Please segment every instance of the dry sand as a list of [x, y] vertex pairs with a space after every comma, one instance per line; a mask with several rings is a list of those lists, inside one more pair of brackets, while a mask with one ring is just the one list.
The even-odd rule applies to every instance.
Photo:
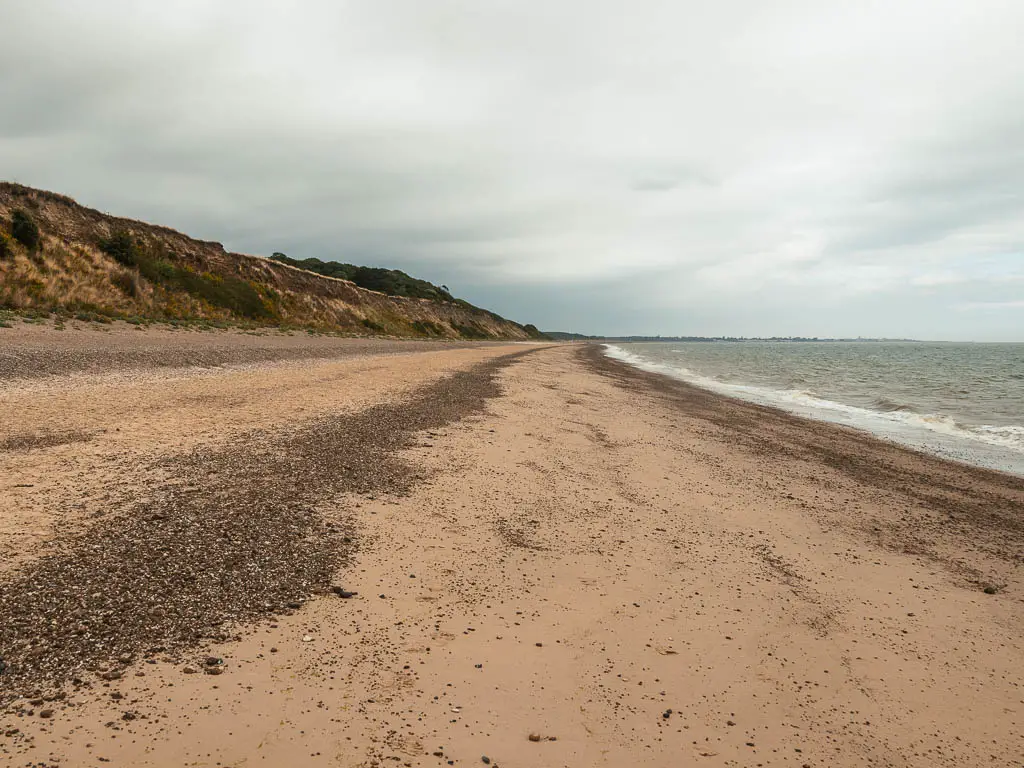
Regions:
[[[360, 594], [346, 599], [327, 592], [168, 651], [149, 650], [83, 672], [64, 700], [26, 689], [0, 718], [0, 751], [13, 765], [266, 766], [513, 766], [979, 766], [1024, 764], [1021, 564], [1024, 481], [918, 455], [854, 432], [722, 398], [605, 360], [592, 348], [563, 344], [507, 359], [513, 348], [477, 348], [206, 372], [132, 372], [127, 387], [108, 378], [56, 377], [38, 391], [65, 414], [45, 427], [89, 432], [88, 441], [16, 446], [1, 452], [0, 545], [22, 557], [2, 578], [11, 585], [42, 562], [59, 571], [70, 544], [99, 525], [128, 526], [133, 503], [185, 454], [203, 448], [242, 458], [252, 446], [297, 439], [372, 410], [399, 431], [426, 422], [425, 392], [446, 411], [383, 459], [403, 481], [363, 490], [331, 485], [314, 488], [316, 519], [345, 531], [353, 546], [339, 562], [332, 582]], [[31, 399], [21, 384], [4, 390], [0, 411], [15, 421]], [[11, 466], [37, 486], [13, 489]], [[11, 433], [26, 433], [39, 412]], [[201, 674], [211, 656], [218, 674]], [[216, 495], [216, 481], [197, 493]]]

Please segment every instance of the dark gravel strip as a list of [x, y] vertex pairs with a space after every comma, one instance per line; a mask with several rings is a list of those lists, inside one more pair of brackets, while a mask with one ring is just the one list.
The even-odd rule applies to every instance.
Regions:
[[422, 388], [401, 404], [372, 407], [356, 414], [326, 417], [287, 432], [253, 432], [224, 449], [195, 452], [167, 462], [175, 481], [148, 491], [149, 500], [118, 511], [0, 586], [0, 703], [54, 689], [89, 672], [113, 676], [141, 655], [181, 652], [205, 638], [224, 639], [225, 624], [251, 621], [271, 613], [295, 608], [311, 594], [328, 589], [332, 575], [353, 549], [349, 530], [321, 518], [314, 506], [345, 492], [403, 492], [416, 480], [415, 469], [394, 457], [415, 432], [436, 428], [483, 409], [487, 399], [501, 394], [494, 374], [527, 351], [494, 359]]
[[354, 356], [409, 353], [494, 344], [490, 342], [431, 341], [343, 338], [296, 333], [292, 336], [268, 331], [266, 335], [251, 335], [234, 331], [169, 331], [158, 329], [131, 331], [118, 328], [111, 331], [60, 331], [35, 329], [29, 335], [17, 329], [0, 330], [0, 382], [42, 378], [82, 372], [95, 373], [126, 370], [216, 366], [313, 359], [341, 359]]

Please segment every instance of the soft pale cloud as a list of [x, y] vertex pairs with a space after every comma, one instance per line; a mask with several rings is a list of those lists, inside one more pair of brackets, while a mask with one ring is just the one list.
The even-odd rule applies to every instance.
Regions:
[[5, 6], [6, 40], [0, 55], [0, 176], [68, 193], [95, 207], [165, 223], [240, 250], [352, 260], [405, 268], [514, 317], [544, 326], [610, 332], [924, 336], [956, 338], [1019, 338], [1008, 312], [950, 311], [964, 307], [1017, 302], [1024, 274], [1024, 49], [1019, 44], [1024, 5], [1012, 0], [933, 0], [661, 2], [482, 3], [469, 0], [369, 2], [135, 2], [34, 0]]
[[1016, 301], [992, 302], [969, 302], [957, 305], [957, 309], [967, 311], [974, 311], [978, 310], [987, 311], [1012, 310], [1020, 310], [1024, 309], [1024, 300]]

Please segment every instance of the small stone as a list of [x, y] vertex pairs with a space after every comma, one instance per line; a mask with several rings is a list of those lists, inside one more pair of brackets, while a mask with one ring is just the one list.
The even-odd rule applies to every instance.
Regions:
[[204, 672], [209, 675], [219, 675], [223, 673], [223, 668], [218, 666], [213, 667], [207, 667]]
[[727, 724], [729, 726], [734, 726], [737, 724], [733, 721], [728, 719]]
[[481, 762], [488, 766], [491, 762], [490, 758], [485, 755], [481, 757]]
[[39, 712], [39, 717], [45, 719], [49, 719], [53, 717], [54, 711], [51, 709], [44, 709]]
[[333, 593], [344, 599], [348, 599], [354, 596], [358, 595], [358, 592], [352, 591], [347, 590], [340, 586], [334, 586], [331, 588]]
[[312, 642], [314, 638], [313, 637], [309, 635], [305, 635], [302, 639], [303, 642]]
[[291, 601], [287, 603], [287, 608], [295, 610], [301, 609], [302, 603], [295, 601]]
[[662, 717], [665, 719], [669, 719], [673, 713], [673, 709], [668, 709], [663, 712]]
[[531, 733], [528, 737], [529, 741], [534, 742], [538, 742], [541, 740], [541, 736], [539, 734], [535, 733]]
[[277, 653], [278, 651], [279, 650], [275, 647], [271, 647], [270, 649], [270, 653]]
[[205, 664], [208, 666], [219, 666], [224, 664], [223, 659], [216, 657], [210, 656], [205, 659]]
[[536, 647], [543, 647], [543, 643], [539, 642], [535, 643]]
[[191, 666], [185, 666], [182, 671], [186, 674], [193, 674], [197, 673], [198, 670]]

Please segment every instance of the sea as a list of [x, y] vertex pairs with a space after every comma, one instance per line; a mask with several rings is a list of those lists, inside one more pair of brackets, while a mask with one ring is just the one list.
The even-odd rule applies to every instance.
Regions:
[[606, 344], [606, 354], [647, 371], [661, 373], [725, 395], [779, 408], [799, 415], [868, 431], [879, 437], [946, 458], [1024, 476], [1024, 343], [882, 342], [741, 342], [682, 342]]

